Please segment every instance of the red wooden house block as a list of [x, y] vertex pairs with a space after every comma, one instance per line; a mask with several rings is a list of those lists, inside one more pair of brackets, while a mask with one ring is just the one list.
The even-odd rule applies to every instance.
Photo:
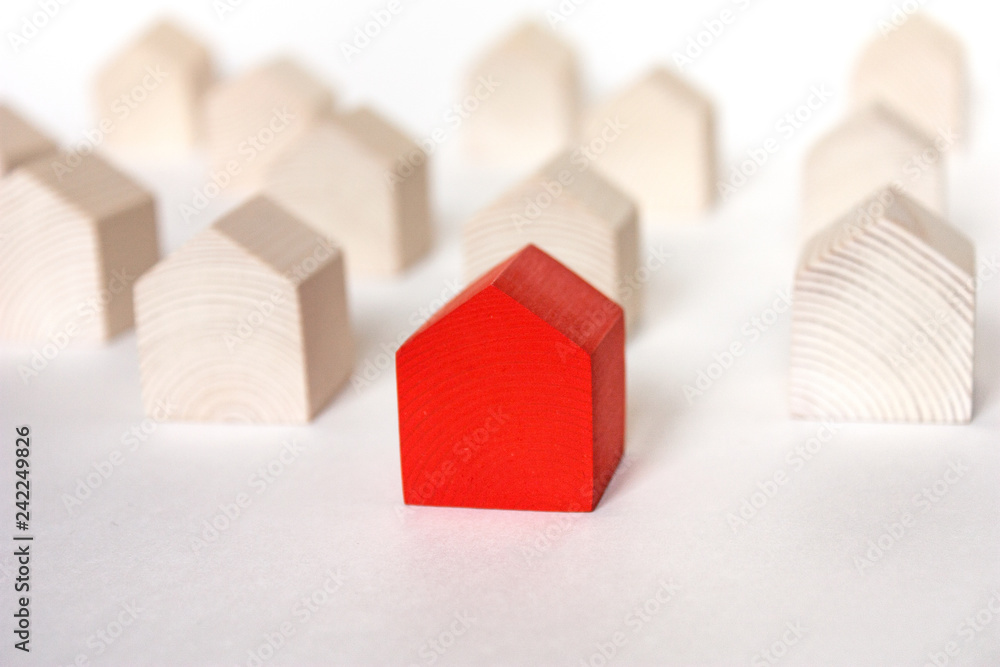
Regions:
[[621, 308], [560, 263], [531, 244], [478, 279], [432, 317], [400, 347], [396, 356], [402, 474], [406, 504], [550, 511], [591, 511], [596, 507], [623, 453], [625, 408], [624, 320]]

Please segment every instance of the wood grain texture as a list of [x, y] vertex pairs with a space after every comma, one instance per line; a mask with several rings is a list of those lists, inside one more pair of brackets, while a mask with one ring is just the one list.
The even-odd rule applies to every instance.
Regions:
[[857, 206], [871, 213], [863, 217], [848, 214], [815, 236], [804, 248], [796, 273], [793, 300], [790, 394], [791, 411], [795, 417], [847, 421], [964, 423], [971, 419], [973, 390], [973, 347], [975, 312], [975, 270], [973, 244], [903, 192], [887, 188]]
[[963, 45], [959, 39], [942, 26], [922, 13], [917, 13], [896, 29], [874, 40], [863, 51], [855, 67], [852, 80], [852, 99], [856, 105], [864, 106], [876, 101], [891, 107], [929, 136], [954, 133], [961, 139], [967, 133], [968, 79]]
[[642, 217], [661, 219], [691, 218], [704, 212], [714, 202], [716, 189], [716, 156], [714, 111], [710, 100], [682, 78], [661, 67], [655, 69], [589, 114], [582, 133], [583, 145], [589, 148], [597, 166], [638, 203]]
[[837, 219], [860, 201], [882, 187], [893, 186], [906, 192], [924, 206], [940, 215], [944, 214], [946, 202], [945, 161], [932, 140], [888, 108], [877, 104], [855, 112], [817, 141], [807, 154], [802, 175], [802, 214], [801, 236], [804, 241]]
[[67, 165], [69, 155], [56, 152], [27, 163], [0, 180], [0, 308], [0, 339], [28, 342], [49, 341], [61, 348], [76, 342], [102, 342], [133, 326], [132, 286], [135, 279], [158, 260], [158, 249], [155, 209], [153, 195], [96, 155], [74, 156], [80, 160], [75, 168], [58, 170], [53, 165]]
[[55, 153], [58, 149], [55, 142], [7, 105], [0, 104], [0, 176], [5, 175], [15, 168], [41, 156]]
[[641, 286], [634, 279], [638, 266], [639, 232], [636, 207], [631, 200], [588, 164], [574, 161], [571, 152], [560, 155], [471, 218], [463, 227], [463, 250], [466, 279], [473, 279], [526, 245], [534, 244], [571, 269], [604, 294], [624, 307], [629, 332], [638, 321], [642, 303]]
[[591, 511], [596, 507], [623, 453], [625, 420], [624, 320], [621, 308], [538, 248], [528, 246], [475, 281], [408, 339], [397, 352], [396, 365], [404, 500], [409, 504], [552, 511]]
[[576, 136], [579, 122], [579, 76], [574, 52], [549, 29], [535, 23], [525, 23], [512, 31], [480, 57], [467, 76], [462, 98], [459, 102], [465, 146], [473, 158], [484, 163], [521, 168], [534, 168], [551, 158]]
[[202, 113], [203, 98], [213, 79], [213, 66], [209, 51], [200, 41], [170, 21], [160, 21], [114, 56], [98, 73], [95, 83], [95, 96], [99, 125], [107, 123], [110, 128], [106, 135], [108, 145], [133, 152], [157, 155], [176, 155], [192, 149], [202, 138]]
[[344, 250], [347, 267], [350, 272], [365, 275], [389, 276], [403, 271], [425, 255], [430, 248], [432, 239], [428, 199], [427, 156], [410, 138], [370, 109], [362, 109], [315, 123], [267, 165], [263, 189], [269, 197], [333, 240]]
[[231, 80], [221, 82], [212, 87], [206, 96], [205, 117], [208, 150], [213, 169], [233, 173], [233, 185], [251, 190], [261, 187], [267, 164], [298, 138], [316, 121], [331, 117], [334, 107], [333, 94], [324, 82], [289, 59], [279, 58], [259, 66]]
[[136, 285], [136, 322], [143, 400], [148, 415], [164, 405], [171, 406], [170, 419], [183, 421], [227, 421], [297, 423], [310, 421], [330, 400], [354, 364], [341, 253], [328, 240], [264, 197], [255, 197], [218, 221], [147, 272]]

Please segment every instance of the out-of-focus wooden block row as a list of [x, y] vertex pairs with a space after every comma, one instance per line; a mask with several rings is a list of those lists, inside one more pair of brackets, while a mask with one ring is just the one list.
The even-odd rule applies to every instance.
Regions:
[[714, 203], [716, 191], [716, 132], [714, 111], [710, 99], [677, 74], [661, 66], [653, 69], [609, 99], [591, 108], [583, 108], [578, 61], [573, 49], [549, 29], [531, 22], [515, 28], [483, 53], [469, 71], [459, 104], [465, 145], [470, 157], [479, 163], [534, 171], [561, 153], [576, 150], [576, 160], [590, 162], [637, 203], [642, 217], [658, 221], [690, 220], [704, 213]]
[[222, 173], [234, 193], [263, 192], [343, 248], [348, 269], [354, 274], [386, 276], [397, 274], [421, 259], [430, 248], [432, 235], [428, 196], [427, 155], [412, 139], [373, 109], [337, 110], [334, 92], [322, 79], [290, 58], [275, 58], [227, 79], [217, 79], [208, 49], [179, 26], [160, 21], [109, 61], [99, 75], [95, 86], [99, 118], [114, 121], [114, 130], [108, 133], [109, 146], [135, 154], [158, 155], [188, 151], [201, 144], [206, 148], [212, 173]]

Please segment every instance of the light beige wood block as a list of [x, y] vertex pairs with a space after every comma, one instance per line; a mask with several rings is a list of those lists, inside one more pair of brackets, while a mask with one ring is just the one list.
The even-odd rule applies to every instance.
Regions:
[[51, 155], [58, 150], [56, 143], [7, 105], [0, 104], [0, 177], [19, 166], [43, 155]]
[[581, 169], [581, 165], [573, 160], [571, 152], [564, 152], [474, 216], [464, 226], [462, 240], [466, 280], [472, 280], [529, 244], [534, 244], [559, 261], [608, 297], [620, 304], [625, 312], [627, 325], [632, 328], [639, 318], [641, 305], [641, 283], [635, 280], [640, 242], [636, 206], [627, 196], [593, 168]]
[[711, 100], [680, 77], [664, 68], [657, 68], [589, 114], [583, 132], [584, 157], [593, 160], [597, 166], [638, 203], [642, 217], [662, 219], [690, 218], [702, 213], [714, 202], [716, 173], [715, 119]]
[[796, 272], [793, 299], [790, 389], [791, 413], [800, 418], [850, 421], [963, 423], [971, 420], [973, 389], [973, 348], [975, 313], [975, 265], [973, 244], [916, 201], [898, 190], [885, 189], [857, 206], [869, 213], [863, 220], [849, 214], [821, 231], [805, 246]]
[[[880, 105], [874, 105], [857, 111], [817, 141], [807, 154], [802, 175], [802, 238], [806, 239], [847, 212], [850, 208], [879, 188], [891, 185], [906, 192], [924, 206], [941, 215], [945, 213], [945, 164], [932, 140], [889, 109]], [[937, 155], [936, 159], [925, 159]]]
[[205, 113], [208, 148], [213, 169], [234, 174], [232, 182], [239, 187], [254, 189], [261, 187], [267, 164], [305, 132], [314, 122], [332, 116], [334, 100], [332, 93], [325, 83], [289, 59], [277, 59], [264, 64], [232, 80], [222, 82], [213, 87], [207, 95]]
[[352, 273], [383, 276], [399, 273], [424, 256], [432, 244], [428, 199], [427, 156], [410, 138], [372, 110], [363, 108], [353, 112], [315, 123], [268, 164], [263, 189], [270, 198], [337, 243], [344, 251], [348, 270]]
[[852, 98], [861, 107], [876, 100], [893, 108], [929, 136], [948, 136], [953, 133], [961, 139], [966, 133], [968, 86], [964, 50], [961, 41], [942, 26], [919, 12], [912, 16], [898, 28], [876, 39], [864, 49], [855, 67], [852, 82]]
[[326, 405], [345, 380], [354, 362], [342, 258], [338, 247], [265, 197], [255, 197], [226, 215], [155, 266], [136, 285], [136, 325], [143, 399], [148, 414], [163, 404], [172, 406], [171, 420], [307, 423]]
[[57, 172], [52, 162], [66, 163], [67, 154], [56, 153], [25, 164], [0, 180], [0, 339], [28, 342], [49, 341], [61, 348], [71, 343], [104, 341], [133, 326], [132, 286], [137, 277], [157, 261], [158, 251], [155, 209], [153, 195], [96, 155], [83, 156], [73, 170]]
[[106, 137], [108, 145], [131, 152], [162, 156], [179, 154], [192, 149], [201, 139], [203, 98], [213, 79], [213, 66], [209, 51], [200, 41], [178, 26], [168, 21], [160, 21], [114, 56], [100, 71], [95, 80], [95, 95], [98, 117], [97, 126]]
[[535, 168], [554, 156], [577, 135], [580, 97], [576, 57], [572, 49], [547, 28], [533, 23], [526, 23], [518, 27], [489, 49], [477, 62], [467, 77], [462, 97], [453, 116], [462, 122], [466, 147], [471, 156], [480, 162], [503, 166]]

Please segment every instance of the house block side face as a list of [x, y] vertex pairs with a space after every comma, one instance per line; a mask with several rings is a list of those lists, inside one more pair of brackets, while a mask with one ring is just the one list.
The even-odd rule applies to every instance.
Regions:
[[76, 343], [98, 343], [107, 337], [103, 301], [113, 285], [103, 284], [98, 241], [93, 221], [28, 172], [21, 168], [0, 181], [0, 274], [0, 339], [19, 342], [46, 342], [60, 347]]
[[922, 238], [913, 232], [921, 227], [900, 217], [932, 215], [905, 202], [866, 226], [852, 229], [835, 224], [809, 243], [795, 278], [792, 323], [790, 405], [793, 417], [847, 421], [965, 423], [972, 417], [975, 299], [974, 273], [948, 258], [968, 255], [972, 247], [958, 251], [933, 245], [946, 237], [933, 231]]
[[333, 111], [333, 96], [324, 85], [292, 62], [275, 61], [249, 72], [234, 80], [217, 84], [206, 94], [205, 113], [206, 140], [213, 169], [233, 173], [233, 185], [252, 190], [261, 186], [267, 165], [319, 120], [329, 118]]
[[583, 133], [583, 145], [591, 147], [595, 165], [617, 185], [636, 200], [643, 216], [660, 219], [694, 217], [704, 212], [715, 200], [716, 160], [714, 116], [711, 102], [700, 93], [668, 73], [655, 72], [634, 85], [612, 101], [590, 114]]
[[902, 118], [877, 105], [857, 113], [817, 142], [808, 155], [803, 169], [802, 198], [802, 238], [808, 238], [836, 220], [857, 203], [878, 189], [891, 185], [905, 192], [927, 208], [942, 215], [945, 208], [945, 162], [942, 151], [947, 149], [908, 125]]
[[202, 134], [201, 103], [213, 77], [211, 58], [206, 48], [179, 29], [167, 23], [160, 23], [119, 54], [101, 70], [96, 80], [95, 93], [99, 122], [112, 128], [107, 133], [108, 143], [123, 149], [164, 155], [177, 154], [188, 150], [200, 140]]
[[942, 26], [925, 16], [918, 14], [911, 17], [899, 28], [877, 38], [864, 50], [855, 67], [852, 83], [852, 100], [860, 106], [875, 102], [886, 104], [908, 119], [929, 136], [954, 133], [962, 143], [967, 129], [968, 83], [964, 50], [961, 41]]
[[402, 346], [396, 356], [404, 498], [410, 504], [553, 511], [590, 511], [594, 505], [593, 395], [590, 356], [495, 286], [488, 286]]
[[105, 311], [105, 333], [109, 338], [133, 327], [134, 319], [134, 284], [139, 277], [156, 264], [159, 258], [155, 205], [151, 197], [145, 201], [137, 203], [102, 220], [97, 226], [97, 241], [101, 266], [102, 301]]
[[56, 143], [8, 106], [0, 104], [0, 176], [5, 175], [17, 167], [44, 155], [55, 153], [58, 149]]
[[297, 287], [302, 321], [310, 324], [303, 330], [303, 349], [306, 374], [309, 415], [314, 416], [325, 407], [347, 379], [354, 365], [354, 346], [351, 328], [343, 258], [339, 250], [333, 247], [331, 259], [323, 258], [323, 266]]
[[[619, 311], [616, 321], [591, 356], [592, 374], [593, 381], [592, 388], [594, 452], [593, 461], [593, 503], [595, 507], [603, 495], [624, 453], [626, 419], [624, 398], [626, 389], [624, 352], [626, 335], [625, 321]], [[609, 312], [608, 317], [615, 316]]]
[[467, 77], [463, 100], [463, 136], [467, 150], [475, 158], [484, 162], [512, 166], [537, 165], [552, 157], [576, 136], [579, 113], [579, 77], [574, 53], [548, 30], [538, 26], [528, 25], [517, 30], [483, 56]]
[[402, 196], [407, 193], [400, 188], [390, 186], [387, 177], [395, 166], [391, 160], [381, 157], [334, 122], [325, 122], [315, 126], [273, 161], [267, 169], [264, 189], [268, 196], [343, 248], [348, 271], [363, 275], [393, 275], [407, 265], [403, 241]]
[[170, 406], [170, 418], [177, 421], [307, 422], [312, 412], [307, 397], [299, 300], [295, 285], [215, 229], [208, 229], [156, 266], [136, 283], [136, 322], [144, 405], [149, 415], [163, 405]]

